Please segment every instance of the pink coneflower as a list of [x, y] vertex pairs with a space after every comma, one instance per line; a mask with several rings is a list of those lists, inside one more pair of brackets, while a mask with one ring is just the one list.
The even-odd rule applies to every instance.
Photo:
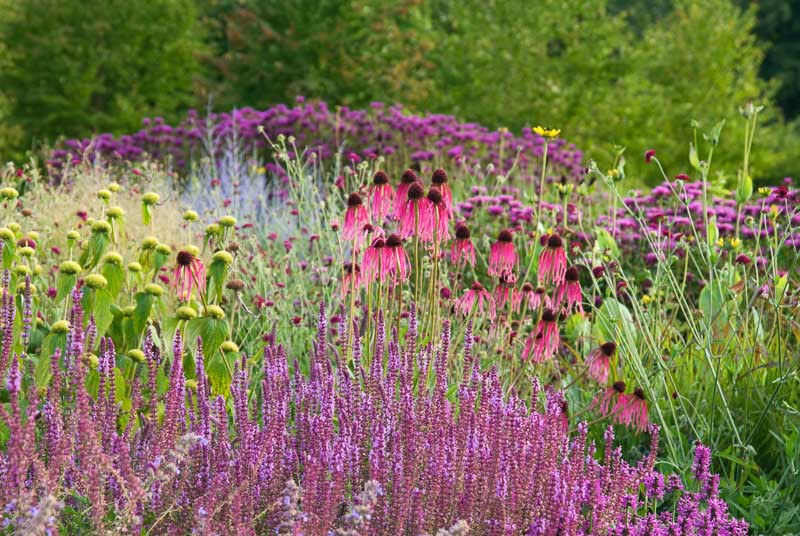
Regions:
[[448, 216], [452, 217], [453, 213], [453, 200], [451, 191], [448, 184], [448, 174], [442, 169], [437, 169], [433, 172], [432, 179], [432, 185], [438, 188], [441, 192], [443, 200], [448, 212]]
[[626, 385], [624, 381], [618, 381], [606, 388], [595, 402], [601, 414], [606, 417], [613, 413], [619, 405], [621, 398], [623, 402], [623, 408], [626, 403], [627, 395], [625, 395]]
[[356, 240], [358, 246], [362, 238], [360, 232], [369, 221], [368, 215], [363, 203], [361, 196], [357, 193], [351, 193], [347, 200], [347, 208], [344, 221], [343, 232], [343, 236], [345, 240]]
[[486, 312], [490, 320], [494, 320], [496, 313], [496, 305], [492, 297], [479, 282], [475, 281], [472, 285], [470, 289], [460, 298], [456, 302], [455, 306], [456, 310], [465, 316], [469, 316], [474, 308], [477, 304], [477, 312], [482, 315]]
[[462, 260], [474, 267], [475, 263], [475, 253], [474, 246], [471, 240], [471, 234], [468, 227], [463, 222], [456, 225], [455, 236], [451, 249], [451, 259], [454, 264], [459, 264]]
[[538, 280], [541, 285], [545, 285], [552, 282], [555, 286], [563, 283], [565, 278], [567, 261], [562, 239], [558, 235], [554, 234], [548, 237], [546, 245], [539, 258], [538, 275]]
[[535, 288], [530, 292], [526, 294], [528, 308], [533, 311], [537, 311], [541, 308], [552, 308], [552, 299], [548, 296], [545, 288], [540, 286]]
[[352, 291], [360, 287], [362, 280], [360, 266], [356, 263], [350, 262], [345, 264], [341, 292], [343, 297]]
[[494, 290], [494, 294], [496, 306], [501, 309], [510, 301], [511, 311], [517, 311], [522, 297], [521, 293], [515, 291], [515, 286], [517, 279], [513, 273], [509, 272], [504, 272], [500, 275], [498, 283]]
[[556, 293], [556, 302], [559, 306], [563, 306], [563, 311], [568, 314], [574, 309], [577, 309], [582, 315], [584, 311], [582, 304], [582, 293], [579, 278], [579, 273], [577, 268], [573, 266], [566, 270], [563, 282], [558, 287]]
[[410, 274], [410, 262], [407, 253], [403, 247], [401, 238], [396, 234], [392, 234], [386, 238], [384, 247], [382, 253], [383, 257], [382, 266], [383, 271], [390, 279], [394, 283], [406, 280]]
[[189, 251], [182, 250], [177, 253], [176, 265], [173, 270], [173, 278], [175, 283], [175, 287], [179, 300], [184, 301], [188, 301], [191, 297], [193, 288], [197, 288], [199, 293], [204, 293], [206, 288], [206, 270], [203, 262]]
[[435, 187], [431, 187], [428, 192], [426, 198], [428, 202], [425, 212], [426, 220], [420, 224], [423, 230], [420, 234], [425, 237], [426, 241], [436, 240], [440, 242], [449, 239], [449, 213], [443, 199], [441, 191]]
[[556, 352], [560, 343], [560, 336], [555, 312], [550, 309], [545, 309], [535, 331], [531, 333], [526, 342], [522, 356], [523, 360], [531, 359], [535, 363], [541, 363], [551, 358]]
[[379, 279], [383, 282], [386, 272], [383, 266], [384, 258], [385, 241], [383, 237], [379, 236], [372, 240], [371, 244], [366, 249], [363, 256], [363, 276], [366, 282], [371, 282]]
[[513, 271], [517, 263], [517, 255], [513, 241], [513, 232], [509, 229], [504, 229], [499, 234], [498, 239], [491, 247], [490, 251], [488, 275], [498, 276], [505, 271]]
[[610, 362], [616, 352], [617, 347], [615, 343], [610, 341], [601, 345], [590, 352], [586, 359], [586, 363], [588, 367], [588, 375], [601, 384], [605, 384], [608, 379], [610, 368]]
[[632, 395], [627, 395], [624, 399], [620, 396], [614, 411], [614, 417], [617, 422], [627, 426], [631, 426], [641, 432], [646, 430], [648, 426], [648, 410], [644, 391], [640, 388], [636, 388]]
[[389, 179], [385, 172], [381, 171], [377, 171], [374, 175], [372, 184], [369, 189], [369, 198], [373, 219], [377, 223], [383, 222], [384, 219], [392, 213], [395, 199], [395, 193], [393, 187], [389, 183]]
[[425, 225], [430, 217], [430, 203], [426, 197], [422, 184], [418, 183], [414, 183], [408, 189], [407, 195], [399, 213], [397, 213], [400, 219], [400, 232], [402, 238], [407, 238], [415, 235], [421, 240], [428, 238], [425, 233], [426, 227]]
[[416, 173], [412, 169], [407, 169], [401, 177], [401, 181], [397, 188], [395, 199], [394, 214], [395, 218], [399, 218], [401, 213], [402, 208], [407, 198], [408, 191], [411, 185], [417, 183], [418, 181]]

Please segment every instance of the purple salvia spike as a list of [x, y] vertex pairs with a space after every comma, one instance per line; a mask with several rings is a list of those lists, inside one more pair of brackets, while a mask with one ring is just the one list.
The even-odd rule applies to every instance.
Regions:
[[85, 347], [90, 351], [94, 348], [94, 344], [97, 334], [97, 328], [95, 320], [94, 315], [91, 315], [88, 323], [84, 333]]

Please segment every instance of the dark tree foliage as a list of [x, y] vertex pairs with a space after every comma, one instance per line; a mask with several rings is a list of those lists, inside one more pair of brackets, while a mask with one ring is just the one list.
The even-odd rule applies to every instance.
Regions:
[[193, 82], [198, 73], [196, 55], [202, 48], [202, 36], [198, 30], [197, 14], [193, 0], [0, 0], [0, 35], [6, 47], [0, 82], [9, 109], [4, 121], [23, 132], [20, 142], [23, 147], [60, 135], [84, 136], [101, 131], [124, 132], [137, 128], [145, 115], [161, 115], [176, 119], [194, 101]]

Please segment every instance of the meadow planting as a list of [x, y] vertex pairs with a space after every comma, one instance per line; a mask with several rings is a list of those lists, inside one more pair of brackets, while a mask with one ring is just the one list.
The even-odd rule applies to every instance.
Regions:
[[[177, 126], [153, 117], [136, 133], [63, 140], [41, 162], [3, 167], [0, 194], [0, 534], [573, 535], [734, 535], [800, 533], [800, 297], [800, 192], [791, 178], [777, 178], [773, 187], [754, 188], [748, 165], [758, 146], [759, 107], [745, 106], [736, 129], [745, 139], [727, 137], [725, 124], [695, 125], [686, 169], [665, 169], [659, 146], [635, 155], [620, 148], [609, 162], [590, 161], [554, 127], [493, 130], [444, 115], [412, 115], [401, 107], [374, 103], [367, 109], [336, 108], [300, 98], [292, 105], [205, 115], [191, 111]], [[721, 146], [743, 148], [738, 169], [715, 169], [713, 153]], [[625, 165], [634, 159], [649, 176], [629, 177]]]

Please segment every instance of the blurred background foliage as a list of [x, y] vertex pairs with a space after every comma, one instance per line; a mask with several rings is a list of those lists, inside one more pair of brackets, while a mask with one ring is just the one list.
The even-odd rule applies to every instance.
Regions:
[[[648, 182], [657, 178], [641, 164], [643, 150], [654, 147], [672, 174], [687, 171], [692, 118], [709, 128], [723, 117], [728, 122], [722, 136], [743, 141], [743, 121], [734, 121], [740, 106], [751, 100], [767, 105], [759, 126], [757, 159], [750, 166], [757, 179], [772, 181], [800, 173], [796, 155], [800, 146], [800, 8], [795, 1], [691, 0], [375, 0], [0, 0], [0, 159], [21, 158], [26, 150], [61, 136], [87, 136], [100, 131], [133, 132], [144, 117], [158, 115], [177, 122], [189, 107], [223, 110], [245, 106], [264, 107], [300, 96], [322, 99], [333, 105], [366, 106], [372, 101], [400, 102], [413, 111], [447, 113], [492, 127], [543, 124], [561, 128], [564, 136], [601, 162], [611, 158], [614, 143], [628, 147], [629, 173]], [[713, 158], [734, 179], [740, 153], [737, 143], [725, 143]]]

